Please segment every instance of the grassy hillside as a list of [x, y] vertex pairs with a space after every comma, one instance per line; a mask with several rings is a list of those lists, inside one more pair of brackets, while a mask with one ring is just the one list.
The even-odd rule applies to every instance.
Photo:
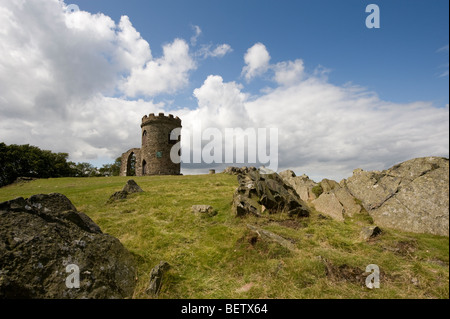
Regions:
[[[324, 217], [315, 211], [309, 218], [293, 219], [280, 215], [261, 218], [250, 217], [243, 219], [234, 217], [231, 212], [232, 195], [237, 185], [236, 176], [216, 174], [209, 175], [133, 177], [145, 192], [132, 195], [127, 199], [113, 204], [105, 204], [110, 195], [124, 186], [129, 177], [44, 179], [0, 188], [0, 202], [21, 196], [26, 198], [33, 194], [58, 192], [67, 196], [79, 210], [90, 216], [105, 232], [117, 237], [135, 256], [138, 262], [137, 285], [134, 298], [149, 298], [145, 291], [148, 285], [150, 270], [162, 260], [167, 260], [172, 267], [165, 278], [159, 298], [449, 298], [449, 241], [447, 237], [407, 233], [385, 229], [381, 236], [366, 243], [358, 238], [362, 226], [369, 222], [364, 216], [341, 223]], [[275, 243], [258, 239], [245, 225], [252, 224], [294, 241], [295, 249], [290, 250]], [[381, 270], [380, 288], [371, 290], [364, 285], [367, 274], [361, 275], [369, 264], [377, 264]], [[191, 206], [197, 204], [211, 205], [219, 212], [211, 217], [191, 213]]]

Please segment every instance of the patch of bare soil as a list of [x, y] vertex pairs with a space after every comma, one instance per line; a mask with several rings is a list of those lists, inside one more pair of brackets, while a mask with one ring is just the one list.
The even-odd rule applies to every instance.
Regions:
[[386, 249], [402, 256], [409, 257], [413, 257], [418, 247], [417, 241], [413, 240], [402, 240], [400, 241], [396, 241], [389, 245], [384, 247]]
[[365, 280], [369, 273], [366, 273], [365, 270], [362, 270], [356, 267], [353, 267], [345, 264], [337, 266], [332, 263], [328, 260], [320, 256], [319, 255], [320, 260], [321, 260], [325, 267], [326, 276], [331, 280], [335, 282], [347, 281], [353, 283], [358, 283], [365, 286]]

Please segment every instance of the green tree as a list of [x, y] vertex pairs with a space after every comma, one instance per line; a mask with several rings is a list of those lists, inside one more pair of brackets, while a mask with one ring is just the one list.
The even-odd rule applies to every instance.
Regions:
[[77, 163], [75, 166], [75, 177], [93, 177], [98, 175], [99, 173], [96, 167], [95, 168], [92, 164], [85, 162], [80, 162], [82, 163]]
[[56, 177], [73, 176], [74, 172], [69, 162], [67, 162], [68, 154], [66, 153], [56, 153], [46, 150], [42, 150], [35, 146], [25, 145], [17, 145], [13, 144], [8, 146], [4, 143], [0, 143], [0, 187], [11, 183], [19, 177], [30, 177], [43, 178]]
[[122, 158], [121, 157], [117, 157], [115, 161], [111, 168], [112, 170], [112, 175], [115, 176], [119, 176], [120, 174], [120, 172], [122, 161], [121, 162]]

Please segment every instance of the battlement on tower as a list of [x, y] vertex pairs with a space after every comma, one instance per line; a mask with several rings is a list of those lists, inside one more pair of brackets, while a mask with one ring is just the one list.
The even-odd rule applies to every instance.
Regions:
[[142, 127], [146, 125], [158, 123], [170, 123], [175, 125], [181, 127], [181, 120], [178, 116], [174, 117], [172, 114], [168, 114], [168, 116], [164, 115], [164, 113], [158, 113], [160, 114], [156, 115], [153, 113], [148, 114], [150, 115], [146, 115], [142, 118], [142, 122], [141, 127]]

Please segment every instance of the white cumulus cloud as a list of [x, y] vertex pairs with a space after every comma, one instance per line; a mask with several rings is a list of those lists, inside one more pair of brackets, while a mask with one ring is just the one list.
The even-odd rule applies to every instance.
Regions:
[[244, 57], [244, 60], [246, 64], [242, 70], [242, 74], [248, 82], [255, 77], [264, 74], [268, 70], [270, 65], [269, 63], [271, 58], [264, 44], [260, 43], [255, 43], [252, 47], [248, 49]]
[[275, 73], [274, 78], [275, 82], [281, 85], [291, 85], [297, 83], [303, 79], [304, 73], [304, 64], [302, 60], [298, 59], [294, 61], [280, 62], [273, 66], [274, 71]]
[[196, 69], [196, 63], [191, 56], [189, 52], [189, 45], [182, 39], [176, 39], [163, 47], [163, 57], [156, 59], [149, 60], [144, 66], [138, 66], [132, 69], [129, 77], [125, 81], [121, 87], [127, 96], [134, 97], [138, 95], [152, 96], [164, 93], [173, 93], [187, 85], [189, 78], [189, 72]]

